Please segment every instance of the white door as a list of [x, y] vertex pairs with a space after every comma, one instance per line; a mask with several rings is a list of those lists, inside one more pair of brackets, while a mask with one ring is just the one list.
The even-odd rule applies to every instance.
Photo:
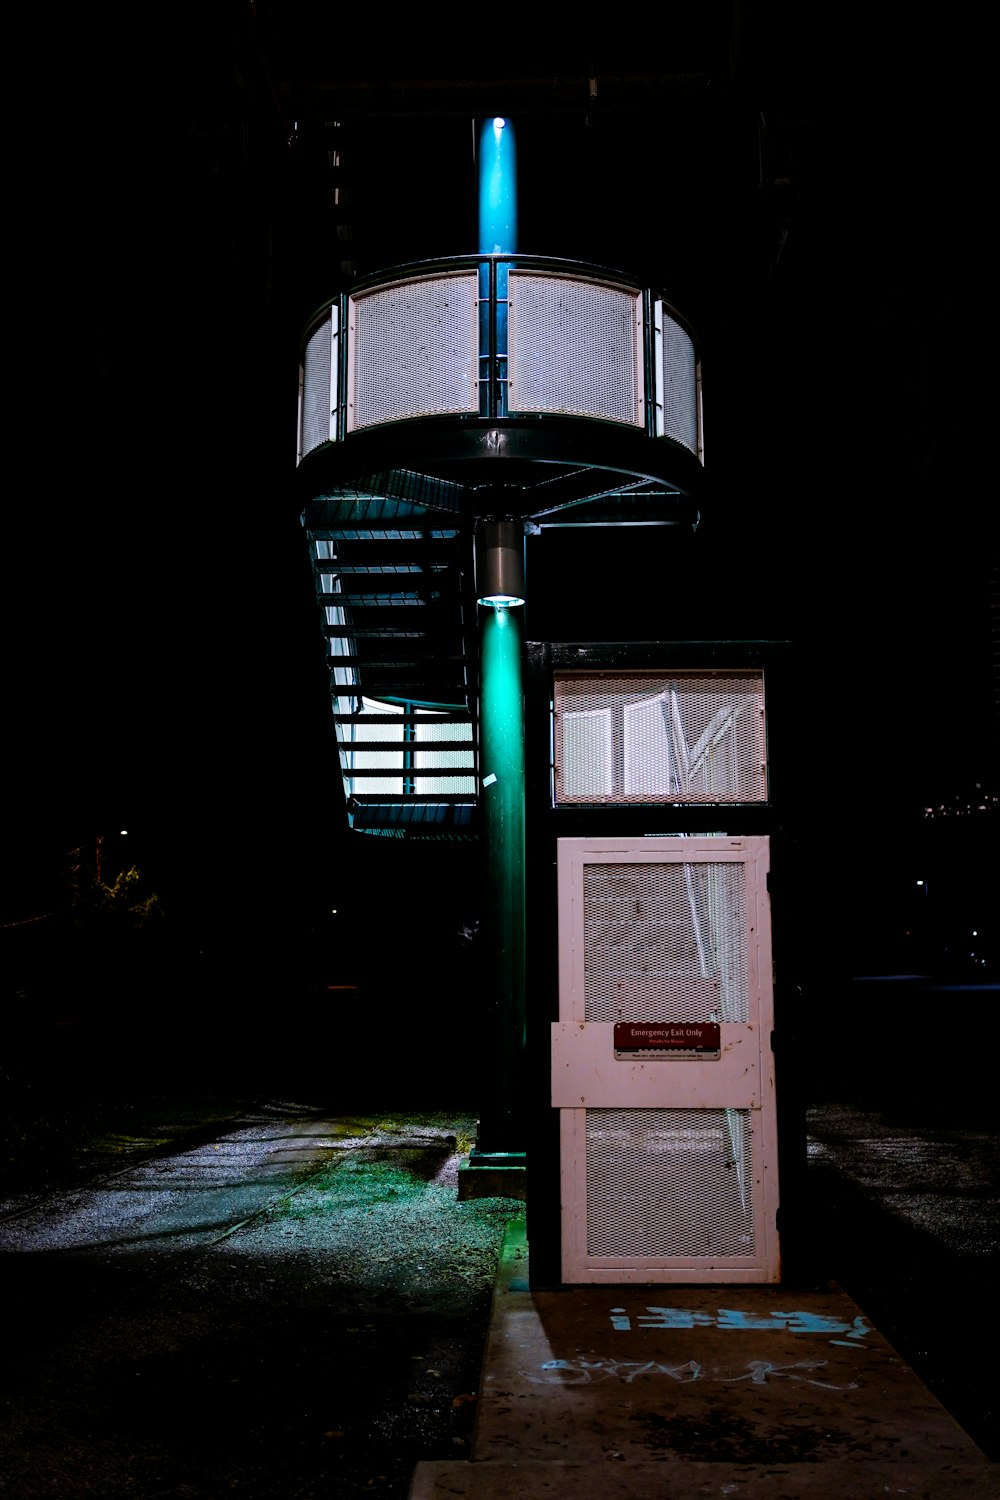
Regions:
[[601, 838], [558, 840], [560, 1007], [552, 1038], [552, 1102], [561, 1111], [562, 1273], [565, 1282], [765, 1282], [778, 1280], [776, 1117], [771, 1039], [773, 1010], [767, 839], [719, 837]]

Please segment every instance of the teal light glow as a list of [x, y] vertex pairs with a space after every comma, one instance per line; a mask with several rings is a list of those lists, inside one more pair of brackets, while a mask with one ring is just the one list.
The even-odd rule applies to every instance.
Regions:
[[479, 191], [479, 253], [484, 254], [504, 254], [516, 250], [517, 226], [516, 157], [514, 133], [511, 121], [496, 116], [484, 122], [480, 132]]
[[493, 956], [495, 1035], [493, 1097], [483, 1119], [484, 1149], [523, 1150], [522, 1090], [525, 1037], [525, 783], [521, 613], [515, 609], [493, 608], [481, 611], [481, 737], [482, 803], [487, 907], [486, 925]]
[[[517, 228], [516, 153], [513, 127], [508, 119], [497, 116], [481, 122], [478, 159], [479, 217], [478, 231], [479, 253], [484, 256], [498, 256], [512, 254], [516, 248]], [[479, 274], [481, 347], [492, 346], [494, 351], [495, 401], [498, 415], [507, 415], [507, 384], [508, 263], [500, 260], [492, 269], [489, 262], [482, 261]], [[481, 389], [482, 415], [489, 414], [491, 380], [484, 380]], [[495, 326], [490, 326], [491, 281], [495, 273]]]

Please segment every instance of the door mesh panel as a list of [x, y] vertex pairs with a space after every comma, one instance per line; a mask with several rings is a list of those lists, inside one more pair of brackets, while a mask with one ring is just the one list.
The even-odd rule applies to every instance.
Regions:
[[478, 412], [478, 284], [476, 272], [398, 283], [352, 300], [351, 381], [349, 426], [354, 430], [385, 422], [437, 414]]
[[742, 861], [698, 863], [587, 863], [584, 872], [584, 1020], [590, 1022], [748, 1021], [750, 1000], [746, 934], [746, 867]]
[[750, 1111], [726, 1109], [591, 1109], [586, 1111], [587, 1251], [590, 1257], [625, 1257], [631, 1260], [653, 1257], [751, 1257], [754, 1253], [754, 1220], [752, 1198], [752, 1137]]
[[730, 673], [628, 674], [569, 674], [557, 677], [554, 686], [555, 734], [555, 801], [559, 803], [617, 804], [626, 803], [761, 803], [767, 801], [763, 673], [750, 671]]
[[511, 271], [509, 275], [509, 411], [578, 415], [636, 425], [644, 424], [641, 349], [640, 295], [615, 287], [561, 277]]

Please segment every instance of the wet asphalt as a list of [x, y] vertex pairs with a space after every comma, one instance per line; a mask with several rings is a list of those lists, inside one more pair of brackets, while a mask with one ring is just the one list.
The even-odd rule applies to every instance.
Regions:
[[[137, 1500], [314, 1500], [377, 1494], [405, 1500], [416, 1464], [469, 1455], [492, 1294], [504, 1232], [524, 1206], [515, 1199], [457, 1200], [457, 1176], [476, 1124], [469, 1112], [337, 1115], [307, 1102], [271, 1100], [224, 1121], [208, 1116], [201, 1130], [171, 1131], [169, 1122], [64, 1162], [60, 1180], [21, 1183], [0, 1205], [0, 1244], [5, 1306], [0, 1445], [0, 1492], [6, 1499]], [[816, 1105], [808, 1112], [809, 1174], [818, 1258], [990, 1458], [1000, 1459], [995, 1383], [991, 1377], [998, 1246], [998, 1142], [982, 1118], [957, 1125], [854, 1103]]]

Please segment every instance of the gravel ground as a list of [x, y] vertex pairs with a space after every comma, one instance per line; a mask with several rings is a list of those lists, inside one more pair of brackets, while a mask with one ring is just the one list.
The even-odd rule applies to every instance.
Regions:
[[828, 1103], [808, 1111], [810, 1200], [814, 1206], [814, 1244], [825, 1266], [992, 1460], [1000, 1462], [1000, 1389], [992, 1374], [992, 1353], [1000, 1336], [996, 1292], [1000, 1270], [1000, 1138], [992, 1124], [986, 1128], [978, 1107], [963, 1124], [961, 1102], [952, 1100], [945, 1125], [940, 1116], [928, 1123], [926, 1104], [888, 1111], [865, 1105]]
[[[498, 1258], [506, 1225], [524, 1209], [516, 1199], [457, 1200], [457, 1174], [476, 1127], [471, 1112], [340, 1115], [282, 1100], [242, 1113], [229, 1101], [194, 1106], [167, 1100], [78, 1128], [10, 1163], [0, 1213], [5, 1353], [0, 1382], [0, 1494], [7, 1500], [221, 1500], [344, 1500], [374, 1494], [405, 1500], [416, 1462], [467, 1455]], [[815, 1245], [820, 1260], [992, 1458], [1000, 1458], [995, 1384], [984, 1377], [996, 1335], [995, 1294], [998, 1259], [998, 1138], [976, 1118], [963, 1126], [921, 1123], [911, 1115], [831, 1103], [809, 1110], [809, 1192], [816, 1208]]]
[[499, 1250], [507, 1223], [524, 1207], [515, 1199], [457, 1200], [457, 1173], [476, 1123], [468, 1114], [337, 1118], [279, 1104], [208, 1141], [116, 1171], [109, 1180], [56, 1193], [43, 1201], [7, 1200], [0, 1238], [10, 1316], [0, 1438], [0, 1493], [13, 1500], [58, 1496], [63, 1500], [214, 1500], [229, 1494], [260, 1500], [376, 1494], [403, 1498], [418, 1460], [467, 1453]]

